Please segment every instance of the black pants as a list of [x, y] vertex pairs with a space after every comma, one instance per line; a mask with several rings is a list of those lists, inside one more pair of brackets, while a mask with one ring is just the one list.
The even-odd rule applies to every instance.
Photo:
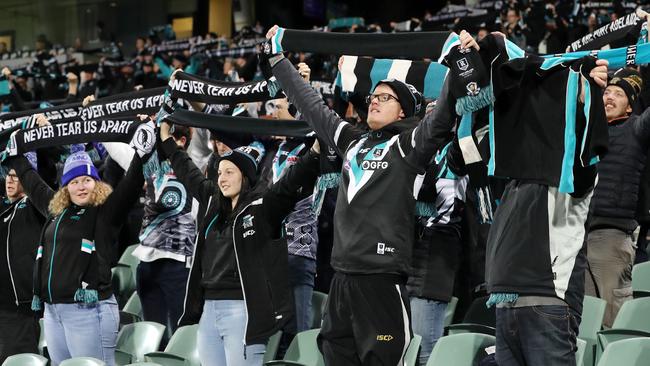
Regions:
[[399, 365], [412, 337], [408, 296], [403, 282], [398, 276], [386, 275], [348, 275], [337, 272], [333, 278], [324, 314], [323, 324], [318, 339], [318, 346], [324, 356], [325, 364], [329, 366], [364, 365]]
[[[164, 325], [168, 325], [172, 334], [177, 328], [178, 321], [183, 311], [183, 304], [189, 271], [186, 267], [185, 263], [170, 259], [159, 259], [152, 262], [140, 262], [137, 271], [137, 291], [141, 301], [144, 319], [147, 321], [153, 321]], [[168, 339], [166, 334], [161, 342], [161, 350], [167, 343]]]
[[37, 317], [32, 313], [18, 311], [0, 310], [0, 365], [4, 362], [7, 357], [21, 353], [34, 353], [38, 354], [38, 342], [40, 333], [40, 329]]

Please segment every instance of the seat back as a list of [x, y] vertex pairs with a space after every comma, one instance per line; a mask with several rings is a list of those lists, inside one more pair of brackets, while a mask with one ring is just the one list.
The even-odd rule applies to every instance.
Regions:
[[[577, 338], [576, 340], [577, 344], [576, 359], [576, 365], [579, 366], [583, 366], [584, 364], [584, 358], [586, 351], [587, 343], [584, 339]], [[591, 366], [591, 364], [588, 365]]]
[[127, 247], [118, 260], [118, 264], [129, 266], [135, 279], [137, 275], [137, 268], [140, 262], [138, 258], [132, 255], [133, 251], [137, 248], [139, 244], [135, 244]]
[[122, 311], [136, 316], [141, 319], [143, 318], [142, 307], [141, 302], [139, 296], [135, 291], [126, 302]]
[[611, 329], [620, 329], [637, 330], [646, 332], [650, 332], [650, 312], [650, 297], [632, 299], [624, 303], [614, 321]]
[[164, 352], [173, 354], [184, 358], [189, 361], [193, 365], [200, 365], [200, 362], [198, 352], [197, 340], [198, 324], [185, 326], [179, 328], [175, 331], [166, 347]]
[[119, 332], [117, 340], [117, 350], [130, 354], [134, 361], [143, 361], [146, 353], [157, 351], [166, 328], [165, 326], [155, 322], [144, 321], [125, 325]]
[[415, 334], [411, 340], [405, 354], [404, 359], [404, 366], [415, 366], [417, 362], [418, 356], [419, 351], [422, 339], [420, 335]]
[[649, 364], [650, 360], [650, 338], [631, 338], [610, 343], [606, 348], [599, 361], [597, 366], [618, 366], [622, 365], [629, 366], [645, 366]]
[[268, 341], [266, 346], [266, 350], [263, 359], [263, 364], [276, 358], [283, 332], [278, 330], [275, 334], [270, 337]]
[[28, 353], [23, 353], [10, 356], [3, 362], [2, 366], [47, 366], [48, 362], [48, 359], [40, 355]]
[[485, 352], [485, 348], [495, 345], [496, 340], [494, 336], [484, 334], [470, 333], [464, 333], [446, 336], [439, 338], [430, 356], [426, 366], [452, 365], [457, 366], [476, 366], [483, 358], [487, 357], [487, 353]]
[[296, 362], [308, 366], [324, 366], [324, 360], [317, 346], [317, 337], [321, 329], [313, 329], [301, 332], [296, 335], [287, 350], [283, 359], [283, 360]]
[[445, 315], [443, 323], [443, 326], [446, 327], [452, 324], [454, 315], [455, 315], [455, 311], [459, 300], [457, 297], [452, 297], [450, 301], [448, 303], [445, 311]]
[[646, 262], [634, 265], [632, 272], [632, 285], [633, 291], [638, 292], [650, 292], [650, 262]]
[[58, 366], [106, 366], [106, 363], [100, 360], [90, 357], [77, 357], [62, 361]]
[[118, 263], [117, 266], [111, 269], [112, 275], [112, 287], [118, 300], [118, 303], [122, 308], [126, 302], [136, 289], [136, 284], [134, 275], [130, 266]]
[[601, 330], [607, 302], [602, 299], [590, 296], [584, 296], [582, 317], [579, 329], [579, 337], [586, 340], [595, 340], [596, 338], [597, 332]]
[[312, 310], [312, 329], [320, 328], [322, 321], [322, 316], [324, 312], [328, 295], [324, 293], [313, 290], [311, 312]]

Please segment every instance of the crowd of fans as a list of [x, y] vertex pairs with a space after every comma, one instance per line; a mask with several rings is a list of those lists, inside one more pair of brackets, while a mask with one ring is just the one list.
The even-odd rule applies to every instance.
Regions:
[[[79, 45], [63, 52], [53, 51], [47, 40], [39, 38], [30, 65], [1, 71], [8, 86], [0, 100], [3, 112], [16, 112], [102, 98], [136, 90], [163, 87], [175, 78], [174, 70], [230, 82], [262, 80], [268, 67], [287, 97], [239, 105], [210, 105], [189, 101], [185, 106], [197, 112], [307, 122], [316, 134], [304, 138], [277, 136], [237, 136], [162, 122], [153, 133], [156, 116], [141, 116], [157, 140], [56, 147], [4, 160], [5, 188], [0, 239], [8, 259], [0, 262], [0, 323], [4, 331], [0, 338], [0, 362], [12, 354], [36, 351], [39, 316], [43, 316], [48, 349], [54, 365], [70, 357], [93, 356], [113, 365], [119, 300], [112, 292], [110, 268], [127, 246], [138, 244], [132, 255], [139, 260], [136, 278], [144, 319], [166, 325], [171, 333], [184, 324], [199, 324], [198, 346], [203, 365], [261, 365], [267, 338], [282, 327], [284, 348], [295, 334], [310, 328], [312, 291], [330, 293], [318, 343], [328, 365], [399, 363], [414, 332], [422, 336], [419, 364], [424, 365], [443, 330], [443, 319], [452, 295], [460, 299], [457, 318], [479, 297], [497, 309], [497, 365], [562, 365], [572, 360], [581, 310], [567, 295], [549, 295], [544, 286], [567, 276], [563, 291], [602, 297], [608, 304], [604, 325], [609, 328], [623, 303], [632, 298], [631, 267], [647, 260], [646, 235], [650, 224], [646, 159], [650, 137], [650, 83], [647, 65], [623, 69], [607, 77], [604, 63], [594, 65], [591, 83], [603, 88], [603, 108], [609, 127], [609, 154], [598, 163], [598, 184], [572, 196], [552, 191], [551, 186], [519, 179], [489, 181], [496, 212], [492, 223], [478, 220], [480, 206], [466, 158], [452, 132], [457, 118], [447, 83], [437, 101], [427, 100], [409, 84], [391, 79], [380, 81], [369, 96], [346, 93], [317, 93], [306, 84], [315, 80], [334, 84], [341, 56], [297, 52], [271, 54], [256, 46], [277, 34], [257, 23], [229, 39], [213, 34], [176, 41], [167, 26], [138, 38], [129, 56], [118, 42], [91, 51]], [[378, 25], [356, 17], [333, 21], [314, 32], [367, 33], [455, 31], [462, 49], [486, 49], [491, 39], [504, 37], [530, 54], [563, 54], [571, 42], [635, 10], [639, 3], [511, 0], [449, 5], [436, 14]], [[510, 234], [508, 225], [535, 225], [536, 211], [516, 211], [547, 196], [571, 208], [574, 220], [542, 233], [552, 248], [554, 235], [574, 237], [548, 264], [555, 270], [536, 290], [528, 281], [539, 276], [514, 267], [506, 276], [493, 266], [508, 249], [495, 244], [530, 240], [537, 232]], [[160, 170], [143, 178], [146, 160], [155, 152], [160, 160]], [[532, 334], [545, 326], [556, 336], [553, 341]], [[0, 44], [0, 62], [17, 57]], [[72, 58], [72, 50], [96, 61], [80, 63]], [[381, 174], [367, 174], [364, 163], [377, 165]], [[506, 330], [517, 326], [519, 345]], [[629, 39], [610, 43], [609, 48], [629, 45]], [[39, 126], [51, 124], [43, 115], [36, 120]], [[503, 276], [515, 278], [517, 283], [502, 282]], [[563, 253], [578, 242], [578, 251]]]

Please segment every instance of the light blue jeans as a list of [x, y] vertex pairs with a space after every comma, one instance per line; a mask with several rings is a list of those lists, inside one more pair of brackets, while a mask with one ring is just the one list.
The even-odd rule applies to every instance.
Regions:
[[107, 365], [112, 366], [116, 363], [114, 356], [119, 324], [119, 312], [117, 300], [113, 297], [99, 302], [99, 304], [89, 305], [79, 303], [63, 304], [53, 304], [45, 303], [44, 318], [44, 330], [47, 347], [53, 366], [57, 366], [61, 361], [74, 357], [93, 357], [104, 361]]
[[445, 313], [447, 306], [447, 302], [442, 302], [416, 297], [410, 297], [411, 313], [411, 323], [414, 334], [418, 334], [422, 337], [421, 348], [419, 357], [420, 365], [426, 365], [428, 359], [438, 339], [442, 336], [444, 329], [444, 323]]
[[261, 366], [266, 346], [263, 344], [245, 345], [245, 334], [247, 317], [244, 300], [205, 300], [202, 315], [199, 323], [198, 336], [198, 351], [202, 366]]

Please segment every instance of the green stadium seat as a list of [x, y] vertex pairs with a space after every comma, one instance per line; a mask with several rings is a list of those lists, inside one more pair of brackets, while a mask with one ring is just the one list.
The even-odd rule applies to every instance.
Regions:
[[619, 311], [611, 329], [605, 330], [598, 332], [597, 341], [597, 349], [596, 356], [598, 360], [609, 343], [630, 338], [643, 337], [650, 337], [650, 309], [650, 297], [644, 297], [626, 301]]
[[263, 359], [263, 363], [270, 361], [276, 358], [277, 354], [280, 344], [283, 332], [278, 330], [275, 334], [270, 337], [268, 341], [266, 346], [266, 350]]
[[406, 351], [404, 358], [404, 366], [415, 366], [417, 362], [419, 352], [422, 339], [420, 335], [415, 334], [412, 339]]
[[95, 358], [89, 357], [77, 357], [66, 360], [62, 361], [58, 366], [106, 366], [106, 363], [102, 361]]
[[490, 335], [475, 333], [465, 333], [446, 336], [439, 338], [430, 356], [426, 366], [442, 366], [446, 365], [461, 366], [476, 366], [483, 358], [487, 357], [487, 353], [485, 352], [485, 348], [495, 345], [496, 339]]
[[117, 365], [124, 365], [138, 361], [144, 361], [144, 355], [150, 352], [154, 352], [158, 350], [163, 335], [166, 330], [165, 326], [154, 322], [139, 322], [128, 324], [123, 327], [118, 334], [116, 352], [116, 361]]
[[444, 328], [452, 324], [455, 313], [459, 299], [456, 297], [452, 297], [448, 304], [447, 305], [445, 312], [445, 316], [443, 324]]
[[48, 359], [40, 355], [28, 353], [24, 353], [10, 356], [3, 362], [2, 366], [48, 366]]
[[275, 360], [266, 362], [263, 364], [267, 366], [276, 365], [292, 365], [315, 366], [324, 366], [323, 357], [318, 349], [316, 339], [321, 329], [311, 329], [297, 334], [289, 346], [284, 356], [283, 360]]
[[632, 283], [633, 293], [635, 298], [642, 297], [646, 297], [650, 296], [650, 262], [647, 262], [634, 265], [632, 272]]
[[598, 363], [598, 366], [647, 366], [650, 362], [650, 338], [633, 338], [614, 342], [613, 342], [607, 346]]
[[153, 352], [145, 354], [145, 361], [157, 363], [167, 366], [174, 366], [178, 365], [189, 366], [200, 366], [197, 344], [197, 339], [198, 325], [192, 325], [190, 326], [184, 326], [177, 329], [172, 336], [163, 352]]
[[324, 293], [316, 291], [313, 291], [312, 300], [312, 329], [320, 328], [322, 321], [322, 316], [324, 312], [328, 295]]

